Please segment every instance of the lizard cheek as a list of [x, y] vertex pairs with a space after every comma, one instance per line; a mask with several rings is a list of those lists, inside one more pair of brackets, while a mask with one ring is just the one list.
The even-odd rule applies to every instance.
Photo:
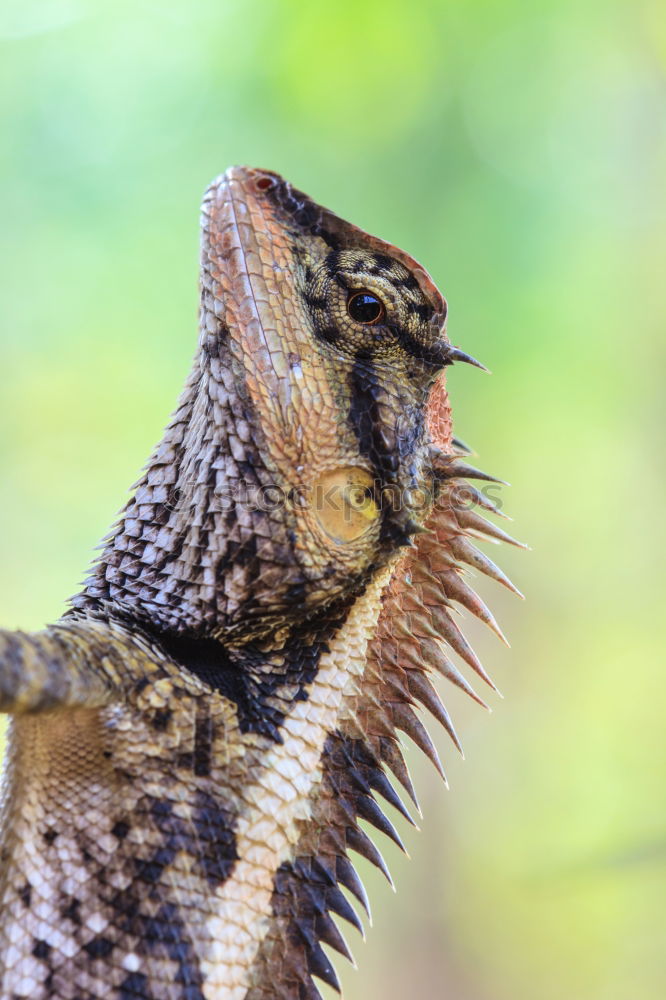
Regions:
[[355, 467], [344, 467], [326, 471], [319, 477], [314, 485], [313, 495], [314, 499], [313, 512], [321, 529], [336, 543], [342, 545], [355, 541], [368, 532], [380, 517], [380, 510], [372, 494], [373, 479], [366, 470]]

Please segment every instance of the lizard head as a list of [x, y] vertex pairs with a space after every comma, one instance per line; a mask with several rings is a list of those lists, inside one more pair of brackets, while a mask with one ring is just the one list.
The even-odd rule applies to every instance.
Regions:
[[373, 576], [413, 542], [431, 510], [437, 476], [432, 461], [432, 442], [448, 449], [451, 426], [442, 370], [456, 360], [474, 361], [450, 344], [445, 331], [447, 304], [427, 273], [410, 255], [340, 219], [272, 172], [235, 166], [209, 185], [202, 206], [200, 340], [194, 366], [180, 403], [88, 585], [85, 595], [167, 630], [241, 643], [277, 632], [341, 602], [353, 601]]
[[[445, 333], [446, 303], [426, 271], [406, 253], [348, 223], [318, 205], [273, 172], [234, 167], [211, 185], [204, 200], [202, 235], [202, 355], [218, 380], [217, 367], [234, 367], [236, 406], [252, 427], [250, 449], [242, 457], [261, 481], [254, 493], [255, 511], [250, 530], [267, 534], [263, 572], [267, 584], [262, 602], [255, 577], [252, 597], [271, 615], [280, 614], [280, 603], [292, 618], [295, 600], [307, 613], [357, 590], [370, 575], [418, 532], [428, 511], [433, 486], [427, 413], [432, 387], [445, 366], [462, 354], [450, 345]], [[440, 380], [440, 404], [446, 409], [445, 393]]]

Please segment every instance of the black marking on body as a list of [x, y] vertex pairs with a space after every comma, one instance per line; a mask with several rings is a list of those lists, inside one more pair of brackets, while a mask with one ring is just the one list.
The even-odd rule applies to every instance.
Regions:
[[285, 213], [290, 217], [290, 222], [295, 228], [293, 235], [298, 238], [304, 232], [320, 238], [332, 249], [339, 249], [342, 245], [342, 240], [325, 226], [323, 221], [325, 210], [306, 195], [281, 178], [276, 178], [276, 183], [263, 193]]
[[369, 459], [377, 479], [382, 482], [393, 481], [393, 477], [398, 468], [398, 459], [391, 449], [387, 448], [383, 438], [379, 404], [384, 391], [376, 367], [369, 358], [357, 358], [353, 366], [350, 377], [351, 397], [349, 415], [349, 420], [357, 438], [360, 453]]
[[158, 731], [165, 731], [168, 727], [170, 721], [172, 717], [173, 713], [172, 709], [168, 707], [164, 707], [156, 710], [151, 716], [151, 722], [154, 729]]
[[32, 955], [36, 958], [44, 961], [48, 960], [52, 950], [51, 946], [46, 941], [39, 939], [33, 939]]
[[191, 839], [188, 835], [187, 827], [181, 818], [174, 814], [171, 802], [165, 799], [150, 799], [148, 804], [150, 815], [154, 824], [159, 831], [161, 839], [158, 847], [147, 857], [139, 857], [134, 860], [135, 873], [139, 879], [150, 884], [156, 884], [160, 882], [164, 871], [173, 861], [175, 856], [179, 849], [183, 848], [187, 849]]
[[419, 285], [417, 279], [411, 273], [403, 277], [393, 277], [393, 283], [397, 286], [406, 288], [414, 291], [419, 290]]
[[115, 822], [111, 830], [112, 835], [121, 841], [125, 839], [131, 827], [127, 821], [122, 819]]
[[329, 344], [334, 344], [341, 339], [341, 333], [335, 326], [331, 325], [322, 326], [316, 325], [315, 328], [315, 332], [318, 338]]
[[230, 337], [230, 331], [228, 326], [217, 316], [216, 329], [214, 333], [208, 332], [202, 344], [202, 349], [205, 355], [209, 358], [219, 358], [222, 352], [222, 348], [228, 341]]
[[[231, 538], [227, 542], [224, 553], [218, 560], [215, 567], [216, 582], [223, 582], [226, 574], [231, 568], [237, 565], [246, 569], [246, 578], [250, 583], [257, 579], [260, 572], [261, 566], [257, 551], [257, 539], [255, 534], [245, 534], [239, 542]], [[236, 515], [234, 510], [233, 520], [235, 523]]]
[[198, 776], [209, 776], [211, 768], [211, 753], [215, 734], [212, 720], [208, 704], [202, 699], [198, 702], [196, 714], [193, 759], [193, 766], [194, 774]]
[[154, 943], [155, 950], [163, 951], [178, 966], [174, 981], [183, 987], [183, 996], [190, 1000], [207, 1000], [201, 988], [203, 984], [203, 976], [196, 956], [190, 942], [186, 926], [176, 906], [171, 903], [164, 903], [155, 916], [145, 918], [145, 934], [149, 943]]
[[193, 820], [197, 836], [199, 850], [196, 864], [212, 888], [222, 884], [230, 875], [238, 856], [232, 820], [229, 812], [220, 801], [206, 791], [198, 791], [196, 798]]
[[[308, 696], [306, 690], [315, 678], [321, 655], [329, 649], [328, 642], [347, 617], [349, 608], [361, 591], [360, 587], [345, 600], [306, 624], [295, 626], [284, 643], [271, 651], [252, 643], [231, 650], [215, 639], [150, 632], [150, 640], [158, 646], [164, 655], [196, 675], [208, 686], [235, 704], [241, 732], [254, 732], [268, 737], [276, 742], [282, 742], [280, 729], [291, 704]], [[202, 716], [198, 726], [193, 758], [183, 754], [180, 765], [203, 769], [207, 768], [204, 731], [206, 724]], [[303, 585], [295, 583], [288, 589], [292, 601], [302, 601], [305, 593]]]
[[[402, 324], [391, 323], [386, 326], [391, 332], [397, 342], [408, 355], [432, 370], [432, 376], [436, 375], [447, 362], [447, 345], [439, 344], [429, 347], [418, 341]], [[413, 308], [416, 313], [420, 307], [414, 303]], [[432, 310], [429, 306], [425, 308], [432, 314]]]
[[[138, 955], [149, 956], [155, 959], [169, 959], [175, 965], [175, 973], [172, 980], [182, 987], [181, 996], [191, 1000], [206, 1000], [202, 991], [203, 977], [185, 922], [177, 906], [171, 903], [163, 903], [154, 913], [148, 914], [140, 912], [145, 898], [134, 891], [127, 891], [123, 894], [123, 903], [119, 908], [121, 916], [119, 927], [137, 939], [133, 949]], [[138, 997], [152, 996], [146, 974], [130, 973], [123, 981], [118, 989], [117, 996], [123, 1000], [134, 1000]]]
[[407, 504], [407, 490], [416, 488], [420, 480], [416, 459], [419, 443], [426, 433], [424, 408], [415, 401], [413, 391], [399, 397], [389, 378], [385, 387], [386, 368], [365, 357], [357, 356], [349, 377], [350, 395], [349, 422], [357, 438], [359, 451], [371, 464], [376, 485], [376, 500], [381, 510], [380, 542], [390, 549], [410, 542], [404, 524], [412, 517]]
[[146, 975], [138, 972], [134, 972], [127, 975], [121, 984], [117, 995], [119, 1000], [138, 1000], [142, 998], [150, 996], [148, 979]]
[[231, 656], [226, 647], [216, 639], [162, 633], [157, 635], [151, 635], [152, 641], [161, 649], [165, 656], [184, 667], [199, 678], [212, 689], [218, 691], [226, 698], [235, 704], [238, 712], [241, 731], [250, 729], [253, 712], [248, 690], [248, 680], [243, 670], [243, 663]]
[[80, 926], [82, 922], [80, 911], [81, 903], [79, 899], [75, 897], [69, 897], [67, 902], [60, 906], [60, 913], [63, 919], [70, 920], [75, 926]]
[[326, 297], [322, 295], [317, 295], [306, 290], [302, 293], [304, 301], [310, 309], [325, 311], [328, 305], [328, 301]]
[[[223, 803], [204, 790], [199, 790], [196, 794], [193, 812], [193, 821], [197, 838], [197, 864], [209, 884], [219, 885], [228, 877], [238, 856], [232, 816]], [[191, 853], [193, 848], [191, 826], [175, 813], [170, 801], [152, 799], [149, 808], [152, 818], [160, 833], [162, 841], [153, 854], [146, 859], [136, 862], [139, 877], [151, 883], [159, 882], [165, 868], [171, 865], [178, 851], [183, 850]]]
[[84, 946], [84, 949], [91, 959], [102, 959], [106, 958], [111, 954], [115, 947], [115, 943], [107, 937], [100, 935], [87, 942]]
[[386, 274], [391, 275], [391, 272], [395, 270], [396, 262], [389, 256], [385, 254], [377, 252], [375, 252], [371, 255], [374, 262], [374, 268], [371, 269], [373, 273], [380, 274]]
[[433, 315], [433, 308], [426, 303], [422, 303], [411, 301], [406, 302], [406, 308], [409, 313], [415, 315], [423, 322], [429, 322]]
[[[162, 900], [164, 877], [170, 880], [179, 878], [177, 857], [179, 853], [196, 858], [194, 869], [213, 890], [229, 876], [237, 859], [236, 841], [231, 815], [224, 805], [208, 792], [199, 789], [193, 799], [191, 819], [184, 819], [177, 814], [171, 801], [146, 795], [135, 805], [138, 824], [155, 828], [160, 835], [143, 856], [129, 859], [134, 869], [131, 884], [123, 890], [114, 889], [106, 879], [101, 880], [101, 899], [114, 913], [113, 925], [140, 958], [164, 962], [167, 969], [174, 963], [170, 978], [179, 988], [178, 995], [189, 1000], [204, 1000], [203, 976], [188, 927], [188, 918], [175, 903]], [[127, 975], [111, 995], [126, 1000], [152, 996], [148, 977], [139, 971]], [[114, 943], [102, 935], [93, 938], [84, 947], [92, 959], [108, 959]], [[125, 821], [118, 821], [114, 828], [117, 835], [125, 830]]]

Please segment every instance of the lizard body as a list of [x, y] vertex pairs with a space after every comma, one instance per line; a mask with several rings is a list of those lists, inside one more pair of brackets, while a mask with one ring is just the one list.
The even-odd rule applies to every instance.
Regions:
[[133, 1000], [316, 1000], [314, 977], [339, 986], [323, 944], [350, 954], [332, 914], [361, 926], [343, 887], [367, 907], [367, 897], [348, 855], [354, 850], [386, 870], [378, 849], [357, 823], [361, 817], [400, 842], [377, 798], [406, 812], [385, 772], [414, 794], [400, 748], [399, 731], [413, 739], [441, 770], [436, 751], [415, 707], [424, 706], [458, 739], [428, 675], [438, 671], [477, 698], [450, 657], [451, 650], [489, 679], [449, 613], [451, 601], [462, 605], [498, 631], [494, 618], [460, 575], [465, 563], [512, 587], [503, 573], [471, 544], [468, 535], [511, 539], [471, 509], [471, 501], [492, 511], [494, 505], [465, 480], [491, 478], [466, 465], [453, 438], [442, 371], [455, 360], [475, 362], [446, 339], [446, 304], [427, 273], [409, 255], [337, 218], [271, 172], [234, 167], [209, 187], [202, 211], [200, 340], [193, 367], [177, 409], [70, 610], [57, 623], [35, 634], [0, 632], [0, 709], [11, 714], [3, 795], [0, 888], [0, 997], [15, 1000]]

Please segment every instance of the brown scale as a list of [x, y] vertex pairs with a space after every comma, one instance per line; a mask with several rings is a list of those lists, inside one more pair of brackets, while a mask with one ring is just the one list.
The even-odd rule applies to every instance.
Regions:
[[467, 479], [490, 479], [466, 464], [465, 449], [453, 436], [442, 369], [456, 361], [475, 362], [446, 339], [446, 303], [425, 270], [407, 254], [343, 221], [269, 171], [233, 168], [211, 185], [202, 204], [200, 343], [178, 407], [70, 611], [40, 634], [0, 632], [0, 709], [12, 714], [3, 789], [0, 888], [0, 996], [26, 1000], [316, 1000], [315, 978], [340, 988], [325, 946], [351, 957], [335, 916], [360, 929], [362, 924], [343, 887], [367, 910], [369, 903], [349, 853], [364, 855], [391, 879], [380, 852], [358, 823], [362, 818], [401, 846], [400, 837], [380, 806], [381, 798], [409, 817], [387, 773], [417, 802], [399, 742], [405, 734], [444, 772], [419, 710], [426, 708], [461, 746], [433, 680], [440, 673], [480, 702], [455, 658], [492, 684], [450, 612], [459, 604], [502, 635], [491, 613], [462, 577], [467, 564], [515, 589], [470, 539], [514, 540], [471, 508], [500, 513]]

